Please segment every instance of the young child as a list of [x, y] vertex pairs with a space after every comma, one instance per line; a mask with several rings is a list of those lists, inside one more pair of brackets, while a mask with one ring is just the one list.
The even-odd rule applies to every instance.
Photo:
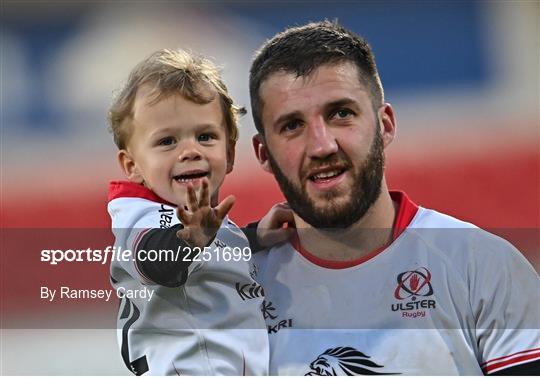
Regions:
[[132, 251], [128, 261], [117, 259], [111, 263], [111, 282], [121, 297], [118, 319], [118, 336], [122, 357], [126, 365], [136, 375], [268, 375], [269, 350], [266, 327], [261, 311], [264, 291], [253, 279], [256, 273], [251, 266], [249, 244], [243, 232], [226, 217], [234, 202], [231, 195], [218, 204], [219, 189], [226, 175], [233, 167], [239, 108], [235, 106], [216, 68], [210, 61], [183, 51], [160, 50], [139, 64], [131, 73], [127, 83], [110, 108], [109, 119], [115, 142], [119, 149], [118, 161], [128, 180], [110, 183], [108, 210], [111, 216], [117, 247]]

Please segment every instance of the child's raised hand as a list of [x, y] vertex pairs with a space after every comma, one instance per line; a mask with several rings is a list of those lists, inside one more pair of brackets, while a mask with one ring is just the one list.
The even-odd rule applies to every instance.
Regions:
[[187, 195], [188, 199], [186, 208], [178, 207], [177, 214], [184, 228], [177, 232], [177, 236], [185, 241], [190, 246], [204, 248], [214, 238], [223, 220], [231, 209], [235, 202], [235, 197], [231, 195], [227, 197], [213, 209], [210, 205], [210, 197], [208, 180], [205, 177], [202, 181], [202, 189], [199, 201], [192, 184], [188, 182], [187, 189]]
[[[294, 223], [294, 218], [293, 213], [287, 202], [283, 202], [275, 205], [268, 212], [259, 222], [257, 228], [257, 238], [260, 245], [264, 247], [268, 247], [285, 241], [291, 238], [295, 232]], [[286, 224], [290, 226], [287, 228], [282, 227]]]

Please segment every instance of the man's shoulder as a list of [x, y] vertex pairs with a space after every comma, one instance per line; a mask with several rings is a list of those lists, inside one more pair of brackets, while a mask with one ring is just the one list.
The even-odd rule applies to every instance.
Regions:
[[447, 214], [442, 213], [432, 209], [420, 208], [419, 212], [411, 223], [410, 228], [420, 233], [447, 234], [452, 238], [446, 238], [449, 243], [452, 239], [457, 242], [465, 242], [471, 245], [480, 244], [486, 246], [502, 248], [501, 247], [507, 248], [512, 246], [507, 240], [472, 223], [464, 221]]
[[271, 247], [258, 251], [252, 255], [253, 262], [258, 268], [266, 270], [266, 267], [272, 267], [272, 270], [279, 270], [281, 266], [285, 265], [291, 261], [294, 254], [296, 253], [294, 248], [291, 243], [287, 242], [283, 242], [275, 245]]
[[441, 212], [435, 210], [422, 207], [420, 207], [417, 213], [411, 222], [409, 226], [411, 228], [462, 228], [464, 229], [477, 228], [479, 227], [471, 223]]
[[451, 258], [454, 266], [459, 261], [453, 258], [461, 256], [463, 262], [467, 265], [474, 260], [484, 267], [486, 263], [503, 264], [513, 259], [526, 261], [523, 256], [511, 242], [496, 234], [479, 227], [474, 224], [434, 210], [421, 208], [409, 226], [409, 230], [429, 244], [433, 246], [435, 250], [441, 251]]
[[277, 258], [281, 256], [289, 254], [295, 252], [293, 245], [289, 242], [284, 242], [265, 248], [254, 253], [254, 258], [256, 258], [260, 261], [266, 260], [272, 257]]

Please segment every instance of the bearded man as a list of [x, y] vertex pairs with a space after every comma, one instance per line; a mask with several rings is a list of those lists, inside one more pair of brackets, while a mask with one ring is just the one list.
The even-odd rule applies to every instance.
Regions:
[[258, 132], [252, 142], [262, 169], [274, 174], [288, 202], [274, 207], [277, 220], [294, 222], [293, 239], [256, 255], [258, 269], [257, 278], [264, 287], [266, 299], [262, 308], [267, 324], [271, 350], [270, 373], [277, 375], [338, 375], [383, 374], [432, 375], [533, 374], [540, 369], [539, 284], [538, 275], [522, 255], [509, 243], [470, 224], [415, 204], [405, 193], [389, 191], [384, 175], [384, 150], [395, 138], [396, 120], [392, 106], [385, 102], [383, 88], [372, 52], [366, 41], [335, 23], [325, 21], [288, 29], [266, 42], [256, 55], [250, 73], [250, 90], [253, 116]]

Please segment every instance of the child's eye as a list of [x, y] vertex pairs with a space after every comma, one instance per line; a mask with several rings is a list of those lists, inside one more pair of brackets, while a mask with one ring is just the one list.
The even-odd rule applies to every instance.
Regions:
[[206, 142], [210, 141], [214, 139], [216, 139], [216, 137], [214, 134], [208, 133], [203, 133], [198, 136], [198, 141], [201, 142]]
[[158, 143], [161, 146], [167, 146], [171, 145], [175, 143], [175, 139], [172, 137], [166, 137], [161, 139], [160, 139]]

